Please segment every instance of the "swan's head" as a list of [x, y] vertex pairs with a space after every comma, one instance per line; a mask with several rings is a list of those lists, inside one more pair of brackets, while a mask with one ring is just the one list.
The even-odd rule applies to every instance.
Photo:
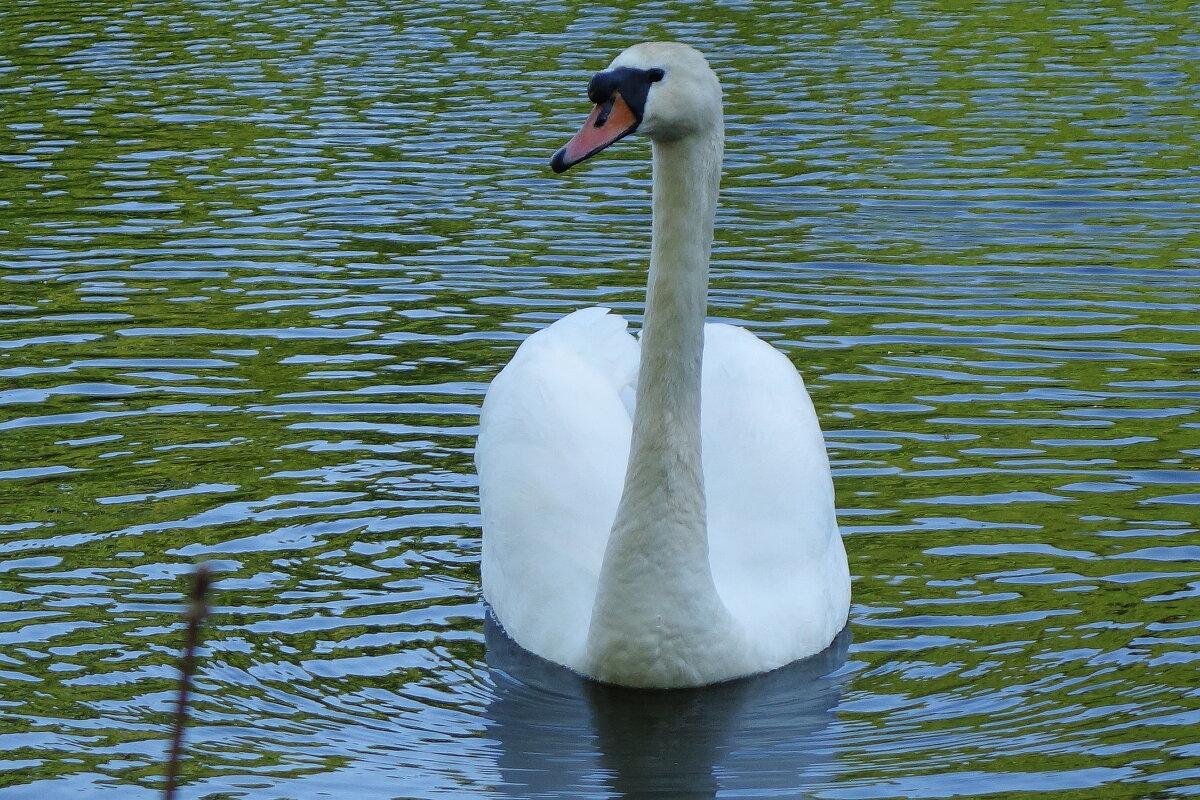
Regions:
[[588, 158], [635, 131], [640, 131], [656, 141], [671, 141], [720, 128], [722, 123], [720, 83], [701, 53], [688, 45], [668, 42], [649, 42], [632, 46], [620, 54], [607, 69], [594, 75], [588, 87], [588, 96], [596, 105], [583, 127], [551, 160], [552, 169], [559, 173]]

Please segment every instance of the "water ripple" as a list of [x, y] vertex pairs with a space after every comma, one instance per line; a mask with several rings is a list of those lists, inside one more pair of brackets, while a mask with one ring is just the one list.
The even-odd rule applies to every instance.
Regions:
[[[1188, 10], [1085, 2], [1069, 6], [743, 3], [525, 7], [483, 0], [407, 4], [201, 0], [186, 7], [84, 3], [76, 16], [41, 0], [0, 11], [5, 140], [0, 164], [0, 683], [5, 799], [39, 793], [150, 798], [160, 786], [186, 573], [202, 558], [219, 574], [189, 736], [188, 792], [256, 799], [344, 794], [348, 784], [362, 797], [717, 797], [1185, 796], [1200, 776], [1196, 598], [1200, 595], [1197, 448], [1200, 248], [1195, 240], [1200, 45]], [[510, 649], [487, 622], [478, 591], [479, 528], [472, 450], [478, 404], [488, 381], [526, 335], [578, 306], [606, 304], [639, 324], [649, 223], [647, 148], [631, 141], [566, 179], [546, 174], [546, 160], [584, 116], [586, 77], [632, 39], [681, 37], [705, 49], [726, 86], [727, 161], [709, 311], [769, 339], [799, 366], [823, 418], [855, 582], [850, 636], [816, 662], [748, 683], [652, 699], [590, 686]]]

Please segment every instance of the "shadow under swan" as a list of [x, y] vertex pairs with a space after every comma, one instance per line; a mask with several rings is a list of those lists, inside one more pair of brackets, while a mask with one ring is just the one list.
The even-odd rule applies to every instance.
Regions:
[[505, 633], [489, 611], [485, 619], [487, 658], [495, 693], [486, 710], [486, 735], [498, 746], [499, 795], [526, 798], [548, 796], [643, 798], [716, 798], [718, 791], [790, 798], [822, 779], [820, 765], [833, 759], [834, 743], [828, 729], [841, 695], [840, 679], [832, 674], [844, 664], [851, 637], [847, 627], [825, 651], [771, 672], [699, 689], [641, 690], [599, 684], [521, 649]]

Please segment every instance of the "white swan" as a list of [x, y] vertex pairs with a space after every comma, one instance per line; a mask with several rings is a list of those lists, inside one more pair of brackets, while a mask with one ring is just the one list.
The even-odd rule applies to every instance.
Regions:
[[772, 669], [823, 650], [846, 624], [850, 592], [847, 559], [835, 519], [832, 484], [823, 438], [803, 382], [787, 358], [742, 328], [705, 323], [709, 258], [723, 151], [721, 92], [717, 78], [698, 51], [677, 43], [644, 43], [627, 49], [589, 83], [589, 96], [597, 105], [583, 128], [550, 162], [559, 173], [635, 130], [650, 136], [653, 148], [653, 233], [641, 348], [622, 320], [599, 307], [577, 311], [529, 337], [490, 386], [482, 410], [477, 452], [483, 525], [482, 581], [485, 597], [507, 633], [526, 650], [605, 683], [658, 688], [700, 686]]

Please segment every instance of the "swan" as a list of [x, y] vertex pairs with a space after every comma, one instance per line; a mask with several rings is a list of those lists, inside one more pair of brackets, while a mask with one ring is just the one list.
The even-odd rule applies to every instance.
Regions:
[[664, 689], [707, 685], [777, 668], [825, 649], [846, 624], [851, 594], [847, 558], [835, 517], [833, 488], [822, 432], [801, 378], [787, 357], [740, 327], [705, 323], [709, 261], [723, 156], [722, 88], [700, 52], [681, 43], [649, 42], [630, 47], [590, 80], [588, 94], [595, 107], [577, 135], [553, 156], [550, 167], [560, 173], [635, 131], [650, 137], [653, 158], [652, 235], [645, 311], [639, 346], [622, 319], [603, 308], [579, 309], [528, 337], [490, 385], [482, 405], [476, 453], [483, 530], [481, 572], [484, 598], [507, 635], [528, 651], [605, 684]]

